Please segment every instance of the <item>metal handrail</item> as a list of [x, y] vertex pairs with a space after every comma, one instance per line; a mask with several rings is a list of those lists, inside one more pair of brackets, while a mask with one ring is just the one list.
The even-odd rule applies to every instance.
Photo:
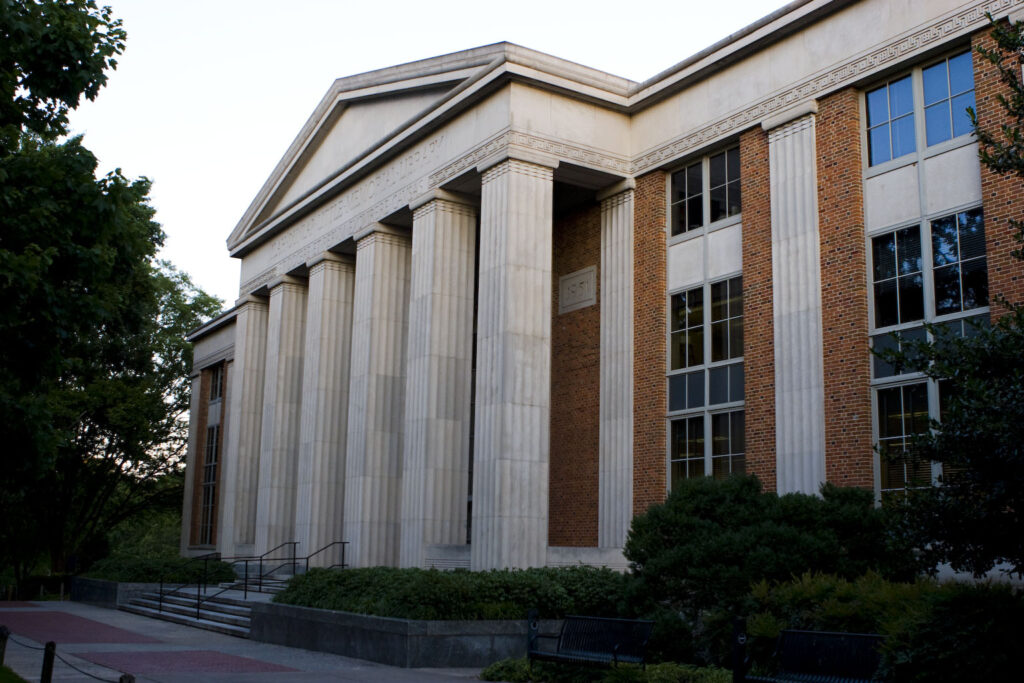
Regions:
[[[293, 574], [296, 563], [296, 551], [299, 541], [289, 541], [281, 544], [267, 551], [258, 557], [259, 563], [259, 568], [258, 575], [259, 581], [258, 586], [260, 591], [262, 591], [263, 567], [264, 558], [268, 555], [276, 551], [285, 546], [291, 546], [291, 564], [293, 568]], [[272, 572], [286, 565], [286, 563], [276, 567]]]
[[[203, 567], [201, 578], [195, 582], [197, 586], [197, 596], [207, 582], [208, 572], [208, 562], [212, 559], [220, 559], [220, 554], [216, 552], [213, 552], [198, 556], [186, 558], [178, 565], [182, 567], [188, 566], [189, 563], [201, 560], [203, 561]], [[158, 612], [162, 612], [163, 599], [165, 595], [174, 593], [181, 590], [186, 587], [192, 585], [193, 582], [187, 582], [166, 592], [164, 590], [164, 577], [167, 572], [162, 572], [159, 579], [158, 604]]]
[[347, 566], [345, 562], [345, 555], [346, 547], [350, 541], [335, 541], [326, 545], [305, 558], [306, 570], [308, 573], [309, 569], [309, 562], [311, 558], [337, 545], [342, 545], [342, 556], [341, 563], [332, 565], [328, 568], [336, 568], [334, 567], [344, 568]]

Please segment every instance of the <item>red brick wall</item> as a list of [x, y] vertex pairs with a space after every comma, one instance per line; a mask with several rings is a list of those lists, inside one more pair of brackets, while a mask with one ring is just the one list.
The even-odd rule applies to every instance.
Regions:
[[825, 454], [826, 480], [841, 486], [873, 487], [873, 459], [870, 398], [870, 358], [868, 348], [868, 294], [867, 290], [859, 100], [859, 92], [851, 87], [820, 100], [816, 128], [824, 380], [825, 406]]
[[[982, 165], [981, 180], [985, 224], [989, 285], [991, 295], [1001, 294], [1013, 303], [1024, 303], [1024, 263], [1012, 257], [1010, 252], [1019, 247], [1014, 238], [1014, 233], [1007, 220], [1024, 220], [1024, 181], [1013, 175], [998, 175]], [[1000, 81], [997, 68], [974, 50], [975, 91], [976, 109], [979, 123], [985, 130], [996, 131], [1001, 124], [1011, 121], [996, 98], [999, 93], [1009, 94], [1009, 89]], [[972, 49], [981, 46], [995, 49], [995, 42], [990, 36], [990, 29], [986, 29], [972, 36]], [[1006, 310], [993, 301], [991, 312], [993, 319], [1000, 317]]]
[[771, 223], [768, 148], [767, 133], [758, 127], [744, 132], [740, 139], [743, 244], [742, 249], [744, 304], [745, 433], [746, 447], [746, 471], [758, 476], [768, 492], [776, 489], [774, 362]]
[[633, 452], [634, 482], [633, 494], [634, 514], [644, 513], [650, 505], [659, 503], [665, 500], [667, 459], [666, 444], [666, 337], [667, 333], [666, 244], [666, 175], [659, 170], [637, 178], [634, 200], [634, 436]]
[[[553, 227], [551, 381], [549, 515], [549, 545], [597, 547], [598, 523], [600, 344], [600, 205], [595, 203], [555, 220]], [[598, 304], [558, 315], [558, 278], [590, 266], [597, 266], [595, 277], [598, 290]]]

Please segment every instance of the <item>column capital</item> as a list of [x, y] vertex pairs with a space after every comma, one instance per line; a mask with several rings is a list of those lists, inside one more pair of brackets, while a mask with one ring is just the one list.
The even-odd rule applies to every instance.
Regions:
[[438, 188], [427, 192], [410, 202], [409, 207], [415, 214], [419, 209], [433, 201], [442, 201], [469, 207], [475, 210], [478, 202], [475, 198], [464, 194], [445, 190]]
[[560, 161], [555, 157], [532, 150], [513, 146], [506, 146], [481, 161], [476, 168], [478, 172], [482, 174], [504, 162], [512, 161], [547, 168], [549, 173], [559, 166]]
[[306, 287], [308, 282], [305, 278], [301, 278], [289, 275], [282, 275], [275, 278], [268, 283], [267, 287], [272, 292], [276, 289], [282, 286], [287, 285]]
[[267, 306], [268, 302], [266, 297], [250, 293], [241, 297], [235, 301], [234, 307], [237, 308], [252, 304]]
[[380, 234], [391, 235], [401, 237], [409, 237], [409, 231], [407, 229], [389, 225], [383, 223], [375, 222], [353, 235], [353, 239], [357, 243], [357, 247], [366, 238], [376, 234]]
[[599, 191], [596, 197], [600, 203], [615, 196], [635, 189], [636, 185], [635, 179], [631, 178], [626, 178]]
[[817, 100], [811, 99], [796, 104], [781, 111], [776, 114], [765, 119], [761, 122], [761, 126], [764, 131], [772, 133], [777, 129], [787, 124], [789, 124], [808, 116], [815, 116], [818, 112], [818, 105]]
[[325, 262], [346, 264], [352, 264], [354, 259], [350, 256], [328, 251], [325, 251], [307, 261], [306, 266], [311, 269], [320, 264]]

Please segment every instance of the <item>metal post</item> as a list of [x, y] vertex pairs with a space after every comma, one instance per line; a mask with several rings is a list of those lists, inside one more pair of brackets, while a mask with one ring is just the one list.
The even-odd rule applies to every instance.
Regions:
[[164, 593], [163, 588], [163, 578], [161, 575], [160, 580], [158, 599], [158, 612], [162, 612], [162, 605]]
[[735, 617], [733, 623], [732, 651], [731, 655], [732, 663], [732, 683], [745, 683], [746, 679], [746, 670], [747, 666], [746, 657], [746, 645], [747, 641], [746, 628], [746, 620], [742, 617]]
[[0, 626], [0, 666], [4, 665], [5, 657], [5, 652], [8, 638], [10, 634], [10, 630], [5, 626]]
[[297, 573], [296, 555], [298, 542], [292, 542], [291, 547], [291, 559], [292, 571], [293, 577]]
[[55, 642], [50, 641], [45, 644], [43, 661], [40, 679], [40, 683], [52, 683], [52, 678], [56, 646]]
[[248, 570], [249, 561], [248, 559], [244, 559], [245, 565], [243, 581], [243, 598], [247, 600], [247, 595], [249, 576], [249, 568]]
[[346, 568], [347, 566], [345, 559], [346, 549], [349, 542], [345, 541], [342, 544], [341, 568]]
[[258, 572], [258, 590], [262, 593], [263, 559], [262, 554], [259, 559]]
[[119, 679], [118, 683], [135, 683], [136, 681], [135, 676], [129, 673], [123, 673]]

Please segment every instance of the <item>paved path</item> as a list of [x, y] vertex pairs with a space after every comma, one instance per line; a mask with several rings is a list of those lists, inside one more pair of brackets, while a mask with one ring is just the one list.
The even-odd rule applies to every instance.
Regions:
[[43, 642], [51, 640], [57, 643], [57, 655], [67, 661], [56, 660], [53, 679], [62, 683], [94, 681], [99, 679], [116, 683], [122, 673], [132, 673], [138, 682], [181, 683], [240, 683], [244, 681], [293, 683], [317, 683], [333, 681], [431, 682], [458, 681], [465, 683], [475, 680], [480, 669], [405, 669], [329, 654], [256, 642], [127, 613], [73, 602], [0, 602], [0, 625], [6, 625], [13, 633], [6, 649], [5, 663], [29, 682], [37, 682], [41, 671]]

